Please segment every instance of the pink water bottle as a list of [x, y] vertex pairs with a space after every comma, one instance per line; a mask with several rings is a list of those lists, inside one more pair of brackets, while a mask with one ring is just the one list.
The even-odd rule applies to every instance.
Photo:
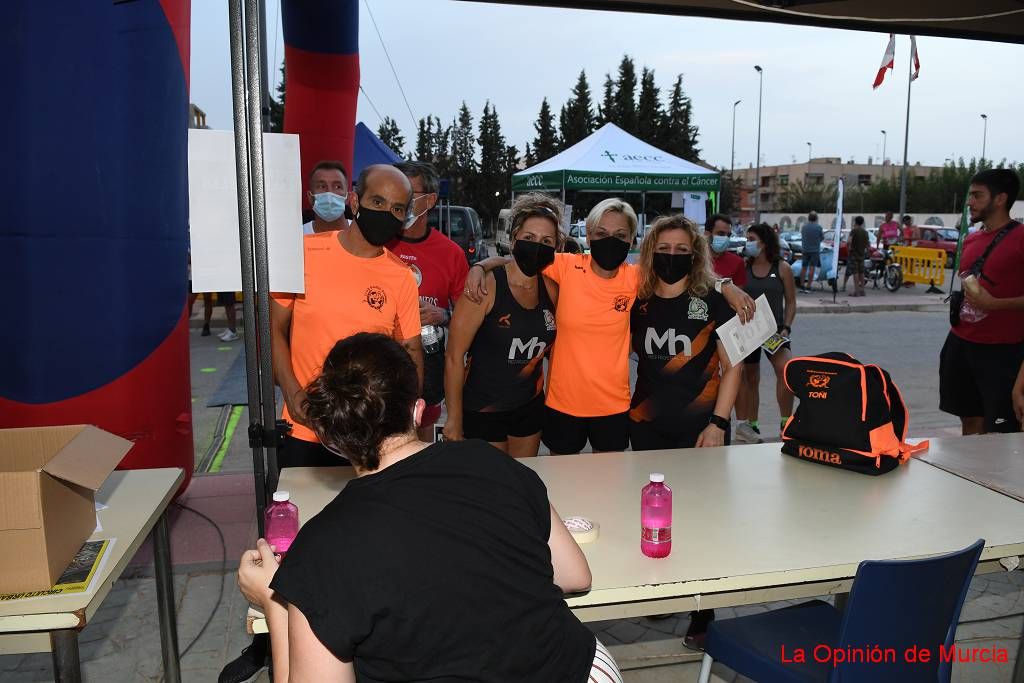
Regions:
[[275, 552], [284, 558], [298, 532], [299, 528], [299, 521], [298, 508], [289, 499], [289, 493], [285, 491], [278, 491], [273, 494], [273, 503], [265, 509], [265, 536], [268, 543], [275, 548]]
[[652, 473], [648, 484], [642, 489], [641, 500], [641, 550], [644, 555], [653, 558], [664, 558], [670, 554], [672, 543], [671, 529], [672, 523], [672, 491], [664, 482], [664, 474]]

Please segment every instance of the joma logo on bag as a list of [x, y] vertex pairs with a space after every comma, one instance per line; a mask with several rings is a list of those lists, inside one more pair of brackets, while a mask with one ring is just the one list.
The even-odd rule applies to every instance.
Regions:
[[799, 456], [810, 459], [837, 465], [841, 464], [841, 456], [837, 453], [808, 446], [800, 446], [798, 450]]

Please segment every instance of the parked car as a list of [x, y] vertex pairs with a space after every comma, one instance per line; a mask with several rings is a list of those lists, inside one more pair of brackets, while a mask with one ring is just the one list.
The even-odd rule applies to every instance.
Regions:
[[[850, 229], [843, 229], [841, 233], [841, 241], [839, 249], [839, 262], [841, 265], [846, 263], [849, 248], [848, 244], [850, 232]], [[824, 231], [822, 247], [834, 248], [835, 230], [831, 229]], [[874, 247], [877, 232], [873, 229], [866, 229], [868, 233], [869, 247], [869, 254]]]
[[495, 248], [498, 254], [504, 256], [511, 254], [510, 221], [511, 209], [501, 209], [499, 212], [498, 222], [495, 240]]
[[788, 245], [791, 253], [791, 263], [802, 256], [802, 234], [798, 231], [780, 232], [780, 241]]
[[943, 249], [947, 254], [945, 268], [952, 268], [958, 242], [959, 234], [956, 229], [950, 228], [920, 227], [920, 238], [912, 242], [912, 246], [917, 247], [936, 249]]
[[428, 226], [436, 229], [447, 236], [463, 248], [468, 261], [471, 265], [479, 261], [482, 257], [483, 238], [480, 218], [473, 208], [462, 206], [447, 206], [430, 209], [427, 219]]
[[[572, 253], [583, 253], [589, 251], [588, 243], [586, 233], [585, 221], [578, 221], [570, 226], [566, 242], [566, 251]], [[577, 246], [571, 247], [570, 242]]]

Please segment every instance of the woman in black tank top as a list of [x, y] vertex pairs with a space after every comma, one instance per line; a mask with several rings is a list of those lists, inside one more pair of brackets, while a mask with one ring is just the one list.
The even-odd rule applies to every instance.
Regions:
[[[776, 395], [782, 426], [792, 414], [794, 397], [784, 383], [784, 369], [792, 354], [789, 340], [796, 311], [796, 291], [794, 278], [790, 265], [781, 259], [778, 237], [767, 224], [750, 226], [747, 235], [747, 284], [744, 290], [755, 300], [763, 294], [769, 302], [778, 326], [777, 334], [786, 340], [773, 354], [763, 353], [770, 359], [776, 376]], [[761, 443], [758, 417], [761, 347], [745, 358], [743, 378], [736, 404], [737, 427], [736, 441], [742, 443]]]
[[447, 440], [482, 439], [515, 457], [533, 457], [538, 453], [544, 413], [544, 384], [543, 363], [555, 339], [555, 286], [538, 273], [552, 261], [563, 239], [559, 231], [562, 207], [557, 200], [542, 194], [522, 195], [513, 205], [510, 220], [512, 261], [486, 275], [487, 294], [479, 305], [463, 295], [459, 300], [450, 324], [445, 364], [445, 390], [448, 417], [443, 432]]

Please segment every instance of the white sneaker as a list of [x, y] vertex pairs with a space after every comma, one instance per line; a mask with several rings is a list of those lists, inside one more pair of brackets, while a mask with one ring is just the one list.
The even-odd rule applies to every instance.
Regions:
[[222, 341], [226, 342], [237, 341], [240, 337], [237, 333], [230, 330], [226, 330], [217, 337]]
[[763, 443], [763, 440], [758, 432], [746, 422], [742, 422], [735, 429], [734, 439], [737, 443], [752, 444], [758, 444]]

